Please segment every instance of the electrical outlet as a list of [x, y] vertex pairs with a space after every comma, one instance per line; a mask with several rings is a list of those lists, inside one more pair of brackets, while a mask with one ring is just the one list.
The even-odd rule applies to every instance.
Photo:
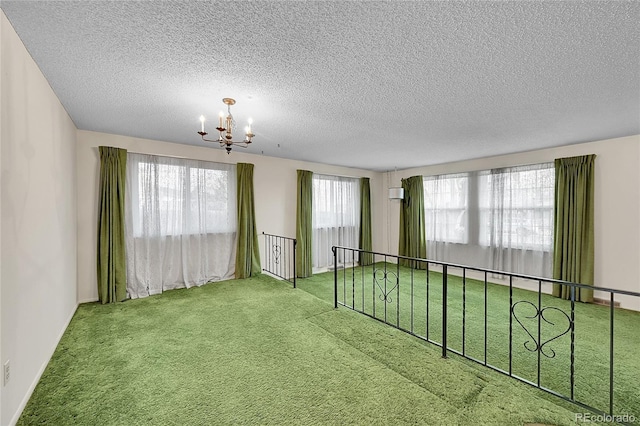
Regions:
[[4, 378], [4, 386], [6, 386], [10, 380], [10, 362], [8, 359], [4, 364], [4, 370], [3, 368]]

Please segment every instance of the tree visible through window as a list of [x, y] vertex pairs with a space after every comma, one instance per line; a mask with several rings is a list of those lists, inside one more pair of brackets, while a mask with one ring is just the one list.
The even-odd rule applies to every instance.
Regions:
[[[137, 181], [137, 185], [131, 189], [137, 194], [134, 210], [133, 235], [141, 235], [143, 227], [153, 226], [160, 235], [175, 235], [205, 233], [222, 233], [235, 231], [235, 204], [231, 206], [231, 202], [235, 203], [235, 196], [229, 195], [229, 174], [227, 170], [220, 170], [204, 164], [165, 164], [138, 162], [137, 176], [132, 177]], [[151, 210], [155, 210], [155, 215], [151, 216]], [[153, 225], [148, 222], [153, 217]]]

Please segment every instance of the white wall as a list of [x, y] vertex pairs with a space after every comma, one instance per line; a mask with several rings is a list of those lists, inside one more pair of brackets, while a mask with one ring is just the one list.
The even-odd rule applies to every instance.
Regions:
[[[173, 156], [226, 163], [248, 162], [254, 164], [254, 187], [257, 229], [259, 234], [263, 232], [295, 238], [297, 168], [320, 173], [358, 177], [369, 177], [371, 186], [373, 242], [374, 250], [383, 248], [383, 217], [379, 213], [383, 207], [383, 194], [382, 173], [315, 163], [297, 161], [244, 153], [240, 149], [236, 149], [229, 155], [222, 149], [211, 147], [203, 147], [178, 144], [86, 131], [78, 131], [77, 153], [78, 177], [78, 300], [81, 302], [98, 300], [96, 280], [96, 227], [98, 203], [99, 161], [98, 146], [113, 146], [140, 153]], [[264, 260], [263, 245], [260, 237], [261, 258]]]
[[[2, 76], [4, 73], [3, 61], [4, 55], [2, 45], [2, 41], [4, 32], [4, 28], [6, 25], [6, 18], [0, 9], [0, 166], [2, 161], [2, 154], [3, 128], [2, 123], [4, 119], [4, 112], [5, 108], [2, 94], [3, 92], [3, 81]], [[1, 224], [2, 212], [2, 175], [0, 172], [0, 310], [2, 305], [2, 254], [1, 244], [2, 238], [2, 228]], [[1, 309], [0, 311], [0, 365], [1, 367], [3, 359], [1, 347], [2, 339], [2, 320]], [[3, 378], [0, 378], [0, 425], [2, 420], [2, 400]], [[3, 369], [0, 367], [0, 373]]]
[[[0, 11], [0, 166], [2, 161], [2, 154], [3, 128], [2, 123], [4, 119], [4, 103], [2, 95], [3, 92], [2, 87], [3, 81], [2, 76], [4, 73], [3, 61], [4, 55], [2, 46], [2, 42], [6, 20], [4, 13]], [[2, 176], [0, 172], [0, 309], [2, 305], [2, 255], [1, 243], [2, 239], [2, 231], [1, 221], [2, 215]], [[4, 379], [0, 377], [0, 423], [2, 420], [2, 393]], [[1, 347], [2, 339], [2, 316], [0, 311], [0, 367], [3, 360]]]
[[[391, 180], [392, 186], [399, 186], [402, 178], [418, 175], [434, 175], [487, 169], [552, 161], [556, 158], [592, 154], [596, 154], [595, 183], [595, 286], [640, 292], [640, 188], [640, 135], [572, 145], [534, 151], [403, 170], [395, 173], [388, 173], [385, 179]], [[389, 237], [384, 243], [384, 247], [390, 246], [391, 253], [397, 254], [398, 248], [399, 203], [387, 200], [390, 217]], [[630, 297], [619, 296], [615, 298], [626, 308], [640, 310], [640, 301]], [[596, 294], [596, 297], [604, 297], [606, 294]]]
[[1, 50], [1, 113], [0, 242], [0, 292], [1, 314], [0, 359], [3, 365], [9, 359], [11, 364], [11, 380], [2, 388], [0, 424], [5, 425], [13, 423], [20, 414], [76, 308], [76, 128], [40, 71], [26, 50], [4, 14], [0, 12]]

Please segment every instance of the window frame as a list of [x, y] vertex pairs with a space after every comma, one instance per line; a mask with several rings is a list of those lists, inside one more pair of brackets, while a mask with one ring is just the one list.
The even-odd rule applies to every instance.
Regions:
[[[326, 268], [332, 267], [334, 258], [330, 251], [331, 246], [336, 245], [358, 248], [359, 244], [360, 220], [360, 189], [360, 178], [313, 173], [312, 181], [312, 265], [314, 273], [326, 270]], [[326, 194], [322, 202], [318, 199], [319, 184], [323, 181], [327, 181], [326, 188], [337, 183], [350, 184], [350, 188], [345, 186], [342, 191], [336, 191], [337, 194], [348, 194], [348, 199], [340, 199], [344, 204], [341, 212], [331, 211], [326, 211], [328, 217], [333, 214], [333, 218], [318, 221], [318, 205], [333, 206], [336, 194]], [[337, 260], [339, 265], [349, 264], [354, 265], [358, 258], [352, 251], [339, 252]], [[336, 220], [337, 215], [341, 215], [340, 219]]]
[[[469, 173], [454, 173], [428, 176], [423, 176], [423, 186], [425, 210], [425, 219], [426, 237], [427, 241], [438, 242], [453, 244], [468, 244], [470, 241], [470, 219], [469, 215], [470, 201], [470, 185], [471, 181]], [[430, 188], [432, 181], [436, 186], [441, 181], [447, 182], [454, 179], [465, 179], [465, 184], [464, 201], [461, 206], [455, 206], [451, 207], [439, 205], [440, 200], [432, 201], [433, 197], [429, 196], [427, 192]], [[443, 212], [457, 212], [457, 216], [462, 216], [464, 221], [463, 234], [460, 238], [455, 238], [437, 239], [437, 235], [430, 235], [430, 229], [434, 229], [427, 225], [427, 218], [441, 217]], [[447, 193], [451, 194], [452, 190]], [[447, 231], [447, 235], [451, 234]]]
[[[141, 198], [149, 196], [142, 186], [141, 174], [145, 173], [144, 168], [154, 168], [155, 180], [160, 180], [164, 169], [177, 168], [182, 170], [183, 181], [177, 184], [183, 188], [184, 197], [181, 201], [183, 206], [182, 212], [193, 212], [192, 205], [195, 198], [190, 195], [194, 192], [193, 182], [194, 178], [193, 171], [199, 172], [214, 171], [223, 175], [226, 207], [226, 222], [213, 219], [206, 221], [207, 226], [204, 233], [194, 229], [185, 229], [184, 218], [183, 216], [183, 232], [177, 233], [161, 232], [159, 236], [164, 238], [171, 237], [187, 237], [199, 235], [233, 234], [237, 231], [236, 206], [229, 206], [230, 200], [230, 191], [235, 191], [235, 185], [230, 185], [230, 179], [234, 179], [231, 172], [226, 168], [227, 164], [198, 160], [184, 159], [184, 164], [175, 164], [151, 161], [153, 157], [160, 159], [173, 157], [155, 156], [146, 155], [150, 160], [137, 160], [138, 165], [135, 176], [131, 176], [132, 180], [130, 188], [132, 190], [131, 199], [137, 201], [136, 205], [132, 207], [132, 234], [134, 238], [142, 237], [143, 233], [142, 223], [143, 219], [141, 211], [146, 201]], [[162, 194], [158, 193], [153, 195], [162, 198]], [[196, 198], [196, 204], [202, 202]], [[210, 209], [204, 208], [207, 213]], [[223, 167], [217, 168], [218, 164]], [[165, 175], [169, 174], [167, 169]]]
[[[541, 244], [530, 242], [510, 247], [512, 249], [529, 250], [547, 253], [553, 251], [553, 226], [554, 194], [553, 187], [555, 180], [555, 171], [553, 162], [545, 162], [528, 165], [459, 173], [423, 176], [425, 204], [425, 217], [426, 237], [429, 242], [442, 244], [478, 246], [484, 248], [490, 248], [492, 239], [483, 235], [484, 228], [482, 224], [483, 218], [483, 212], [490, 211], [491, 207], [486, 207], [482, 201], [483, 192], [481, 187], [482, 177], [486, 175], [505, 173], [518, 173], [530, 170], [546, 170], [550, 175], [552, 183], [549, 198], [550, 203], [542, 206], [538, 205], [519, 206], [508, 209], [512, 211], [522, 211], [547, 214], [552, 216], [550, 220], [551, 231], [545, 242]], [[433, 197], [427, 192], [429, 188], [428, 181], [443, 180], [460, 177], [467, 177], [466, 197], [467, 196], [465, 229], [466, 235], [466, 241], [430, 238], [429, 231], [429, 213], [428, 200]], [[489, 224], [488, 229], [493, 232]]]

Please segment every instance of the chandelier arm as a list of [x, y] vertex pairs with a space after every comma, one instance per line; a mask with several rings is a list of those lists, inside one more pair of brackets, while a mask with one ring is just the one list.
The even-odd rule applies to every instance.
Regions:
[[206, 142], [218, 143], [222, 146], [229, 145], [234, 145], [239, 146], [244, 148], [248, 148], [250, 142], [242, 141], [231, 141], [216, 139], [217, 140], [208, 139], [203, 136], [201, 136], [202, 140]]
[[219, 139], [214, 140], [208, 139], [205, 138], [204, 135], [201, 135], [203, 141], [208, 142], [225, 142]]
[[222, 146], [227, 145], [231, 145], [238, 146], [244, 148], [248, 148], [249, 144], [248, 142], [242, 141], [230, 142], [222, 141], [221, 144]]

